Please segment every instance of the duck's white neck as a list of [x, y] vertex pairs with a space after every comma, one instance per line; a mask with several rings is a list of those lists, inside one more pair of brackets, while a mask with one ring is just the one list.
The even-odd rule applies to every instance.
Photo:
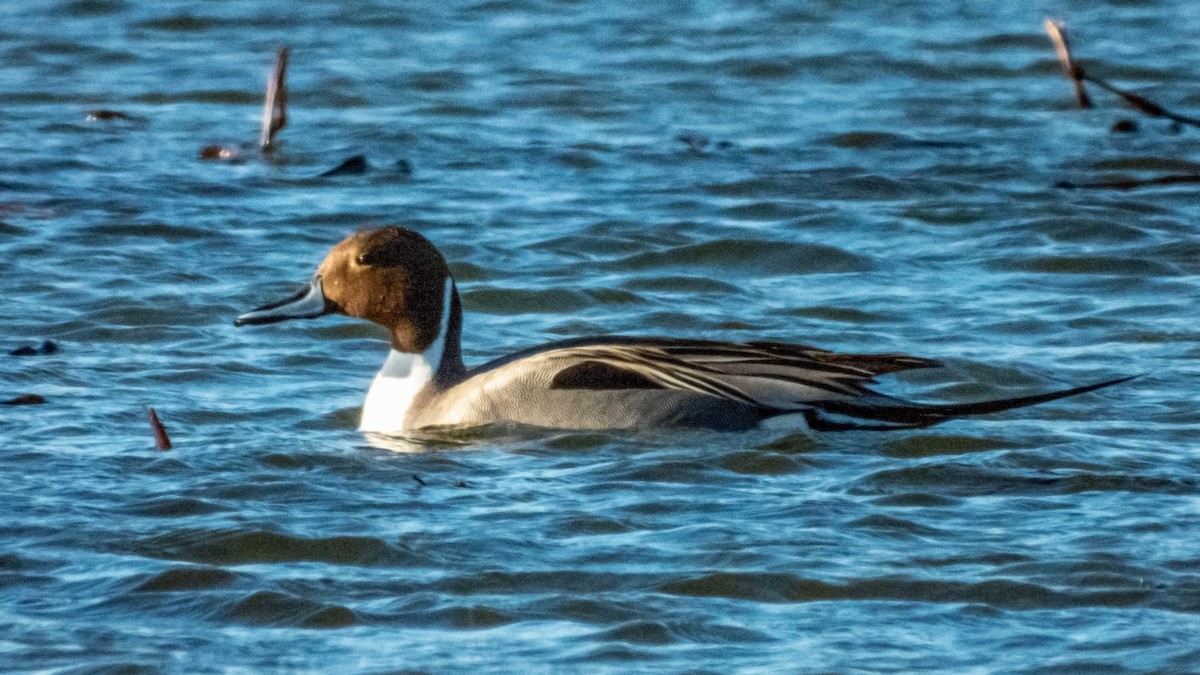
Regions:
[[384, 433], [397, 433], [406, 429], [405, 420], [418, 393], [430, 383], [441, 365], [449, 323], [454, 282], [448, 278], [445, 285], [441, 320], [437, 336], [431, 345], [422, 353], [408, 353], [391, 349], [383, 366], [376, 376], [368, 392], [363, 407], [359, 430], [363, 432]]

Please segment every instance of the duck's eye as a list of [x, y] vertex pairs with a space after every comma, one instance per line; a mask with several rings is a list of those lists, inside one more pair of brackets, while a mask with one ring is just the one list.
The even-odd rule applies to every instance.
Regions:
[[361, 266], [365, 266], [369, 264], [367, 258], [366, 254], [359, 254], [354, 260], [357, 265]]

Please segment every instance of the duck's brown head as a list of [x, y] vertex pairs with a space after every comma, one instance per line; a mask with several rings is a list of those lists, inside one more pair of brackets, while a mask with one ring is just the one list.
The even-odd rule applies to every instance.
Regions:
[[234, 325], [264, 324], [299, 318], [315, 318], [332, 312], [365, 319], [389, 329], [394, 350], [421, 354], [452, 328], [457, 333], [460, 310], [450, 271], [443, 256], [425, 237], [409, 229], [391, 226], [356, 233], [337, 244], [327, 255], [308, 286], [287, 299], [261, 307], [238, 317]]

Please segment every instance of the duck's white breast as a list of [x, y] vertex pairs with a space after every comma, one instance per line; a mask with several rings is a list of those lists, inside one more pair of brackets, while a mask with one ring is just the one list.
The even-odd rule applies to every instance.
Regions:
[[384, 433], [397, 433], [406, 429], [405, 420], [418, 393], [431, 382], [440, 365], [444, 353], [453, 296], [453, 280], [447, 277], [443, 294], [443, 307], [438, 335], [426, 351], [420, 354], [400, 352], [392, 348], [383, 366], [372, 383], [364, 402], [359, 430], [363, 432]]
[[401, 432], [405, 427], [404, 421], [417, 394], [433, 380], [434, 368], [422, 355], [391, 350], [383, 367], [374, 379], [364, 402], [359, 430], [364, 432], [387, 433]]

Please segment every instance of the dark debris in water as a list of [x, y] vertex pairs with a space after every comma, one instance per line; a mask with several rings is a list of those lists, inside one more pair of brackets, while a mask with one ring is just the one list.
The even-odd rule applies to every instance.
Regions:
[[1122, 133], [1134, 133], [1138, 131], [1138, 124], [1132, 120], [1126, 119], [1120, 119], [1113, 123], [1113, 124], [1110, 128], [1110, 132], [1115, 134]]
[[370, 167], [365, 156], [360, 154], [352, 156], [333, 168], [318, 175], [318, 177], [331, 177], [345, 175], [361, 175], [366, 173]]
[[237, 148], [213, 144], [203, 147], [199, 152], [199, 159], [209, 161], [230, 161], [238, 158], [240, 153]]
[[27, 405], [38, 405], [45, 404], [46, 400], [43, 396], [36, 394], [25, 394], [0, 402], [0, 405], [8, 405], [12, 406]]
[[[198, 156], [201, 161], [214, 161], [238, 162], [260, 154], [267, 162], [274, 161], [279, 145], [275, 137], [288, 123], [287, 103], [288, 99], [287, 74], [290, 57], [290, 48], [285, 45], [277, 49], [273, 68], [268, 74], [258, 146], [259, 153], [251, 152], [249, 146], [211, 144], [200, 148]], [[359, 154], [346, 159], [336, 166], [317, 175], [318, 178], [363, 175], [372, 169], [365, 155]], [[403, 176], [410, 176], [413, 172], [413, 165], [406, 159], [399, 159], [392, 166], [392, 170]], [[94, 111], [98, 114], [111, 111]]]
[[718, 150], [727, 150], [736, 146], [733, 142], [725, 140], [720, 140], [713, 142], [711, 138], [703, 134], [692, 132], [684, 132], [675, 137], [676, 141], [684, 144], [689, 152], [700, 153], [712, 148]]
[[36, 347], [29, 345], [23, 345], [9, 352], [10, 356], [24, 356], [51, 355], [59, 352], [59, 346], [54, 342], [50, 340], [45, 340], [40, 347]]
[[[419, 491], [424, 487], [430, 484], [418, 474], [412, 474], [411, 479], [417, 484], [415, 489]], [[469, 488], [470, 486], [465, 481], [459, 480], [454, 485], [455, 488]]]
[[689, 132], [677, 135], [676, 140], [686, 145], [689, 150], [696, 152], [701, 151], [708, 147], [711, 141], [707, 136], [696, 133]]
[[[1085, 89], [1085, 82], [1092, 84], [1121, 98], [1125, 104], [1148, 116], [1171, 121], [1172, 131], [1177, 133], [1184, 125], [1200, 127], [1200, 119], [1177, 113], [1140, 95], [1116, 86], [1106, 80], [1091, 74], [1073, 57], [1065, 29], [1061, 22], [1047, 19], [1044, 25], [1054, 45], [1065, 75], [1073, 82], [1078, 108], [1092, 108], [1094, 104]], [[1196, 183], [1200, 182], [1200, 176], [1190, 175], [1170, 175], [1141, 180], [1102, 181], [1083, 183], [1064, 181], [1054, 184], [1057, 188], [1073, 189], [1084, 188], [1126, 190], [1148, 186]], [[1138, 132], [1139, 126], [1133, 120], [1122, 118], [1112, 124], [1109, 131], [1114, 134], [1126, 134]]]
[[145, 122], [143, 118], [119, 111], [108, 109], [96, 109], [88, 111], [85, 119], [89, 122]]
[[1142, 96], [1116, 86], [1106, 80], [1089, 73], [1072, 55], [1065, 29], [1061, 22], [1047, 19], [1044, 25], [1054, 44], [1065, 75], [1072, 80], [1075, 90], [1077, 102], [1080, 108], [1092, 108], [1093, 104], [1084, 87], [1084, 81], [1093, 84], [1123, 99], [1126, 104], [1145, 115], [1167, 119], [1179, 124], [1200, 127], [1200, 119], [1195, 118], [1173, 112], [1161, 105]]
[[[366, 155], [358, 154], [348, 158], [336, 166], [324, 172], [320, 173], [317, 177], [321, 178], [341, 176], [363, 175], [375, 168], [367, 160]], [[410, 176], [413, 172], [413, 165], [409, 160], [401, 158], [392, 165], [392, 171], [402, 176]]]

